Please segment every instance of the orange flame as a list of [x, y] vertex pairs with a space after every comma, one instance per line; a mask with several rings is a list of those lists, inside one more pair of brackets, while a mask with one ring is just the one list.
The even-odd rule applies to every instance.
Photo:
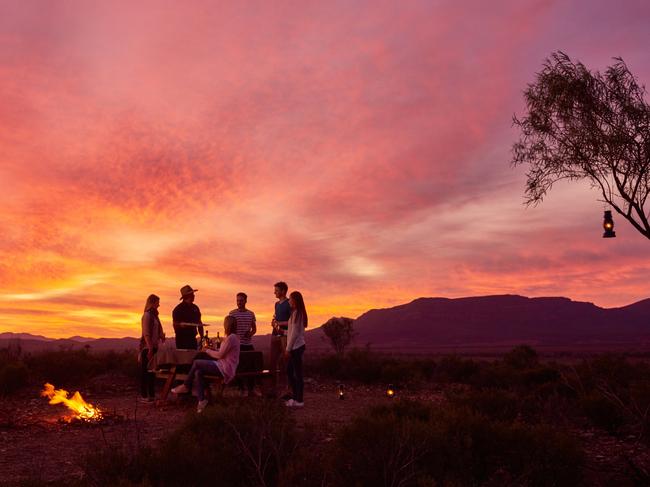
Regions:
[[50, 398], [49, 404], [58, 404], [62, 403], [75, 413], [77, 418], [87, 421], [91, 421], [100, 420], [102, 417], [102, 413], [100, 409], [94, 407], [83, 399], [81, 395], [78, 391], [73, 394], [72, 398], [68, 398], [68, 393], [66, 390], [60, 389], [55, 390], [53, 384], [45, 383], [43, 391], [41, 391], [41, 396]]

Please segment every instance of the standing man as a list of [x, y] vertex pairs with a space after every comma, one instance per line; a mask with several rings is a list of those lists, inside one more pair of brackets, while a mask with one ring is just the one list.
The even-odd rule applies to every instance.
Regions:
[[271, 324], [273, 328], [270, 347], [270, 362], [269, 367], [273, 375], [273, 395], [277, 396], [278, 392], [278, 385], [286, 385], [286, 361], [282, 359], [286, 348], [286, 338], [288, 325], [288, 321], [291, 315], [291, 308], [287, 296], [288, 286], [285, 282], [281, 281], [274, 284], [274, 294], [277, 300], [273, 319]]
[[[254, 313], [246, 308], [247, 300], [247, 295], [240, 291], [236, 296], [237, 307], [228, 314], [235, 317], [237, 324], [236, 334], [238, 335], [240, 342], [240, 352], [253, 351], [252, 338], [256, 333], [256, 319]], [[254, 395], [254, 389], [255, 381], [254, 377], [249, 377], [247, 380], [248, 396]]]
[[181, 297], [181, 302], [173, 309], [173, 327], [175, 332], [176, 348], [183, 349], [197, 349], [196, 335], [197, 331], [202, 338], [204, 333], [202, 326], [182, 326], [181, 323], [187, 323], [202, 324], [200, 308], [194, 304], [195, 294], [198, 290], [193, 288], [189, 285], [185, 285], [180, 289]]

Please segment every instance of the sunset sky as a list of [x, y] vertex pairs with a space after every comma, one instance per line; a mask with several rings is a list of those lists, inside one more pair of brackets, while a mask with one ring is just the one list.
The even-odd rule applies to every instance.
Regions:
[[163, 326], [171, 333], [171, 311], [184, 284], [194, 285], [205, 322], [218, 323], [235, 304], [235, 292], [246, 291], [263, 333], [270, 332], [274, 282], [281, 280], [303, 292], [312, 323], [317, 326], [333, 315], [354, 317], [371, 308], [394, 306], [421, 296], [455, 297], [492, 294], [564, 296], [609, 308], [649, 298], [650, 242], [615, 215], [617, 239], [601, 239], [603, 206], [596, 192], [581, 184], [557, 184], [542, 205], [529, 209], [522, 205], [526, 169], [510, 167], [512, 143], [519, 137], [511, 118], [524, 110], [522, 91], [552, 52], [560, 49], [592, 69], [603, 70], [621, 55], [642, 84], [650, 84], [650, 3], [646, 0], [353, 1], [283, 2], [23, 0], [0, 3], [0, 253], [0, 332], [26, 332], [51, 336], [139, 336], [141, 312], [148, 293], [160, 294]]

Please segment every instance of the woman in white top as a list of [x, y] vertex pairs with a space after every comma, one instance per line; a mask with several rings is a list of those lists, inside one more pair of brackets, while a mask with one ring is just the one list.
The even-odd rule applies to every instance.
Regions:
[[289, 407], [304, 407], [303, 392], [304, 387], [303, 374], [303, 364], [302, 359], [305, 349], [304, 329], [308, 326], [308, 318], [302, 294], [297, 291], [293, 291], [289, 297], [289, 302], [291, 309], [291, 315], [288, 322], [287, 343], [285, 354], [288, 360], [287, 369], [288, 381], [292, 390], [292, 398], [285, 403]]
[[160, 298], [154, 294], [150, 294], [146, 301], [143, 315], [141, 321], [141, 325], [142, 331], [139, 350], [140, 373], [141, 401], [149, 403], [154, 402], [154, 396], [155, 374], [151, 370], [154, 357], [158, 349], [159, 344], [165, 340], [165, 335], [162, 328], [158, 313], [158, 308], [160, 304]]
[[224, 331], [226, 336], [218, 351], [206, 348], [201, 350], [214, 359], [198, 359], [193, 361], [192, 366], [184, 383], [172, 389], [173, 393], [178, 394], [190, 392], [192, 382], [196, 376], [197, 382], [197, 395], [199, 400], [197, 408], [197, 412], [202, 412], [206, 407], [208, 402], [205, 398], [204, 392], [205, 386], [203, 378], [203, 374], [215, 375], [219, 375], [223, 377], [226, 384], [230, 382], [235, 376], [239, 361], [240, 351], [240, 343], [237, 333], [237, 322], [234, 316], [227, 316], [224, 320]]

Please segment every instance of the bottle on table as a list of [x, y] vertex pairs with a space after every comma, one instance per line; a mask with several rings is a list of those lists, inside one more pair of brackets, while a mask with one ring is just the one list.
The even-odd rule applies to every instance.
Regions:
[[222, 339], [221, 338], [219, 332], [217, 332], [216, 345], [216, 349], [219, 350], [220, 348]]

